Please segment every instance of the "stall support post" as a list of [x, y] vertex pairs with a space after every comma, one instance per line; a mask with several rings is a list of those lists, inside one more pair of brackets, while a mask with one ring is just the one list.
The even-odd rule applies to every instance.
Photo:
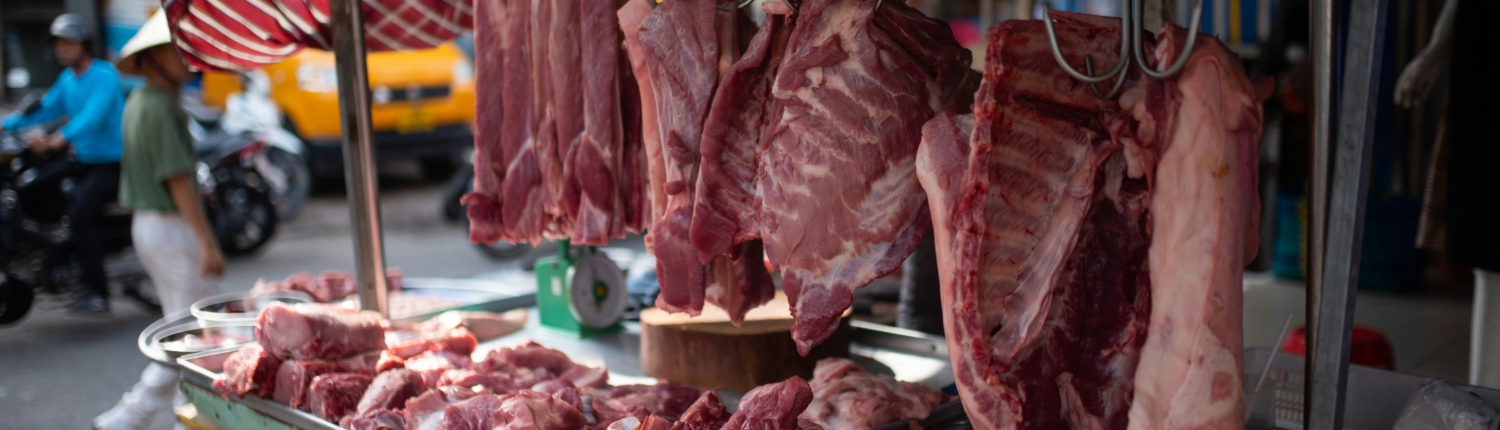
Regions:
[[[1314, 75], [1314, 105], [1312, 123], [1313, 134], [1312, 145], [1313, 151], [1310, 169], [1308, 202], [1310, 209], [1308, 228], [1306, 272], [1306, 341], [1309, 346], [1315, 343], [1322, 282], [1324, 243], [1327, 220], [1328, 172], [1332, 134], [1333, 55], [1335, 0], [1314, 0], [1309, 3], [1311, 27], [1310, 41]], [[1306, 365], [1306, 374], [1312, 374], [1313, 362], [1309, 360]], [[1304, 398], [1310, 397], [1312, 386], [1306, 385]]]
[[367, 71], [364, 23], [360, 0], [332, 0], [330, 4], [343, 140], [345, 174], [353, 229], [360, 304], [361, 309], [377, 311], [388, 318], [387, 286], [374, 157], [370, 113], [370, 99]]
[[1308, 349], [1312, 353], [1307, 374], [1310, 390], [1306, 398], [1306, 428], [1310, 430], [1342, 430], [1348, 372], [1348, 363], [1357, 288], [1368, 173], [1371, 161], [1385, 32], [1385, 15], [1389, 0], [1353, 0], [1350, 10], [1337, 139], [1338, 146], [1334, 150], [1333, 177], [1329, 189], [1327, 233], [1315, 335]]

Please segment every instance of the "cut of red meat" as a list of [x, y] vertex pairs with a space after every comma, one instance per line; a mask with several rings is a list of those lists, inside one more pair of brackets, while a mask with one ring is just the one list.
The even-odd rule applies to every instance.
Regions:
[[580, 411], [563, 401], [546, 394], [528, 390], [524, 390], [500, 397], [500, 404], [494, 415], [494, 423], [496, 429], [537, 430], [574, 430], [584, 428], [587, 424]]
[[569, 158], [571, 169], [569, 179], [579, 192], [572, 239], [574, 243], [589, 245], [606, 245], [610, 239], [624, 236], [626, 215], [623, 196], [624, 140], [622, 135], [620, 94], [618, 88], [621, 37], [616, 21], [615, 2], [577, 2], [578, 13], [573, 20], [581, 25], [581, 85], [568, 85], [567, 90], [582, 93], [582, 119], [584, 128], [574, 157]]
[[405, 360], [399, 356], [394, 355], [388, 350], [381, 352], [373, 373], [376, 374], [392, 369], [401, 368], [405, 367]]
[[338, 359], [353, 356], [363, 352], [384, 349], [385, 343], [381, 316], [377, 313], [360, 311], [340, 306], [309, 303], [290, 305], [276, 302], [263, 309], [256, 320], [256, 336], [261, 342], [264, 348], [279, 357], [303, 360], [312, 359]]
[[480, 395], [448, 406], [444, 411], [442, 419], [438, 428], [442, 430], [490, 430], [495, 428], [495, 416], [501, 404], [500, 397], [496, 395]]
[[702, 391], [695, 388], [662, 382], [655, 385], [635, 385], [621, 386], [593, 392], [591, 396], [591, 404], [597, 421], [601, 423], [610, 423], [628, 416], [635, 416], [637, 411], [675, 421], [694, 404], [694, 401], [700, 397]]
[[276, 373], [276, 381], [272, 398], [276, 401], [289, 406], [295, 409], [308, 410], [306, 403], [306, 391], [312, 380], [318, 376], [328, 373], [342, 373], [351, 371], [348, 366], [340, 363], [312, 360], [305, 361], [297, 360], [287, 360], [282, 363]]
[[482, 387], [496, 393], [508, 393], [516, 388], [515, 382], [508, 376], [502, 373], [481, 371], [472, 369], [455, 369], [444, 372], [438, 382], [438, 386], [454, 386], [466, 388]]
[[357, 412], [361, 414], [378, 409], [402, 409], [408, 400], [426, 391], [427, 387], [419, 373], [408, 369], [393, 369], [377, 375], [363, 394], [358, 403]]
[[577, 387], [604, 386], [608, 378], [607, 371], [573, 363], [564, 353], [543, 346], [531, 340], [514, 347], [497, 349], [490, 352], [480, 366], [484, 371], [502, 373], [511, 379], [515, 387], [526, 388], [542, 382], [564, 377]]
[[223, 376], [214, 380], [213, 385], [225, 400], [232, 396], [238, 398], [248, 394], [263, 397], [267, 397], [272, 395], [277, 378], [276, 374], [281, 363], [279, 359], [262, 349], [259, 343], [249, 343], [227, 358], [223, 366]]
[[769, 258], [779, 270], [796, 320], [792, 333], [803, 355], [834, 332], [842, 315], [852, 302], [852, 290], [894, 271], [915, 248], [927, 226], [925, 195], [912, 176], [922, 125], [938, 112], [961, 110], [965, 96], [973, 87], [968, 51], [956, 43], [946, 22], [930, 19], [900, 2], [885, 3], [848, 0], [811, 0], [799, 4], [796, 26], [787, 42], [788, 52], [777, 74], [772, 96], [782, 112], [766, 131], [759, 186], [763, 203], [758, 220]]
[[407, 400], [403, 412], [404, 419], [409, 428], [413, 430], [430, 430], [437, 429], [442, 423], [445, 411], [452, 402], [441, 390], [432, 390]]
[[701, 310], [704, 297], [704, 268], [689, 240], [694, 193], [698, 171], [697, 161], [702, 125], [717, 81], [719, 49], [715, 25], [715, 2], [711, 0], [684, 0], [661, 3], [642, 22], [638, 36], [656, 95], [656, 111], [662, 147], [663, 185], [659, 190], [665, 193], [666, 205], [658, 211], [652, 229], [652, 251], [657, 257], [661, 290], [656, 306], [671, 311], [697, 315]]
[[445, 373], [452, 370], [471, 369], [476, 367], [470, 358], [466, 355], [461, 355], [449, 350], [434, 350], [422, 354], [405, 361], [404, 368], [418, 373], [427, 387], [435, 387], [440, 385], [440, 379]]
[[391, 330], [386, 333], [387, 350], [396, 356], [405, 359], [430, 351], [446, 350], [459, 355], [466, 356], [473, 353], [477, 346], [478, 342], [474, 335], [463, 327], [437, 330], [424, 330], [420, 326], [416, 330]]
[[575, 387], [582, 388], [591, 387], [596, 388], [608, 386], [609, 375], [607, 369], [602, 367], [597, 368], [579, 365], [575, 365], [574, 367], [564, 372], [558, 379], [565, 380]]
[[757, 387], [744, 395], [741, 399], [737, 410], [722, 428], [724, 430], [768, 430], [805, 428], [799, 423], [798, 417], [812, 401], [813, 395], [809, 384], [800, 377], [794, 376], [786, 381]]
[[344, 298], [356, 293], [358, 288], [351, 273], [340, 271], [323, 271], [318, 277], [308, 292], [320, 303], [330, 303]]
[[614, 422], [602, 428], [608, 430], [670, 430], [674, 427], [672, 422], [655, 416], [646, 416], [643, 418], [629, 417], [623, 418]]
[[[501, 214], [500, 191], [510, 162], [529, 134], [529, 119], [517, 121], [510, 117], [530, 114], [529, 74], [524, 53], [526, 31], [525, 18], [529, 9], [529, 0], [474, 1], [475, 80], [486, 84], [475, 86], [474, 157], [474, 174], [473, 190], [460, 201], [467, 206], [471, 242], [488, 244], [510, 237]], [[506, 152], [507, 144], [511, 145], [512, 152]]]
[[[625, 40], [624, 47], [630, 59], [632, 73], [639, 91], [639, 109], [641, 131], [640, 135], [646, 172], [645, 181], [645, 207], [642, 211], [645, 215], [643, 229], [653, 226], [658, 215], [665, 213], [667, 197], [665, 190], [665, 161], [663, 157], [661, 138], [662, 132], [658, 114], [658, 103], [653, 75], [648, 66], [647, 53], [639, 35], [643, 21], [653, 10], [656, 3], [650, 0], [628, 0], [616, 13]], [[646, 239], [649, 247], [654, 243], [654, 234], [648, 232]]]
[[362, 396], [371, 384], [372, 378], [367, 375], [355, 373], [332, 373], [316, 377], [309, 386], [307, 395], [309, 408], [311, 413], [330, 422], [338, 422], [344, 417], [355, 412]]
[[699, 398], [682, 413], [680, 418], [671, 426], [672, 430], [712, 430], [721, 429], [730, 417], [730, 413], [725, 409], [719, 396], [712, 390], [706, 390]]
[[943, 394], [922, 384], [898, 381], [887, 375], [875, 375], [867, 372], [851, 360], [840, 358], [828, 358], [819, 361], [810, 384], [814, 398], [801, 417], [827, 428], [841, 429], [850, 428], [873, 428], [897, 422], [906, 421], [914, 424], [930, 415], [933, 408], [944, 400]]
[[346, 416], [339, 421], [340, 427], [350, 430], [405, 430], [410, 429], [417, 430], [422, 428], [409, 425], [402, 412], [385, 409], [380, 409], [357, 415]]
[[[945, 324], [956, 382], [971, 421], [984, 428], [1239, 428], [1243, 420], [1239, 406], [1241, 271], [1254, 231], [1248, 216], [1255, 206], [1255, 148], [1260, 128], [1260, 109], [1255, 93], [1225, 47], [1213, 40], [1200, 44], [1183, 73], [1164, 81], [1130, 79], [1119, 102], [1100, 100], [1056, 66], [1041, 21], [1009, 21], [991, 30], [985, 82], [976, 96], [974, 118], [942, 117], [926, 125], [917, 174], [930, 199], [940, 266], [954, 268], [941, 274]], [[1061, 49], [1072, 64], [1083, 64], [1083, 55], [1110, 59], [1119, 44], [1118, 20], [1059, 13], [1053, 15]], [[1163, 64], [1165, 45], [1147, 39]]]

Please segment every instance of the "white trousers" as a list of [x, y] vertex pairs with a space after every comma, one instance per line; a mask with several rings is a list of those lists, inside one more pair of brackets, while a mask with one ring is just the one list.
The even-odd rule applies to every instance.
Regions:
[[[164, 314], [168, 315], [187, 309], [192, 303], [217, 293], [217, 281], [203, 276], [197, 236], [188, 223], [178, 215], [144, 211], [134, 213], [132, 229], [133, 246], [148, 274], [162, 304]], [[96, 422], [96, 426], [102, 428], [138, 428], [134, 423], [149, 422], [153, 416], [185, 401], [175, 388], [179, 374], [175, 370], [153, 363], [145, 369], [139, 382], [126, 393], [114, 410], [100, 417], [105, 423]]]
[[1474, 308], [1472, 318], [1470, 372], [1469, 384], [1493, 388], [1500, 388], [1500, 273], [1475, 269], [1475, 279]]

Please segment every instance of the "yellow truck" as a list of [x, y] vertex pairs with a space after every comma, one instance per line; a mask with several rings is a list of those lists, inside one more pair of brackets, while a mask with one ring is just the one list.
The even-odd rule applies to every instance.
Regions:
[[[431, 49], [373, 53], [367, 57], [372, 102], [371, 115], [377, 158], [381, 160], [416, 160], [421, 162], [425, 174], [440, 177], [451, 173], [462, 161], [465, 151], [472, 147], [475, 98], [473, 65], [468, 56], [456, 44], [448, 43]], [[289, 60], [262, 68], [269, 81], [271, 98], [283, 112], [283, 126], [307, 144], [303, 156], [314, 176], [342, 178], [343, 166], [336, 72], [333, 55], [325, 51], [303, 50]], [[240, 78], [222, 73], [204, 73], [201, 94], [205, 104], [222, 108], [228, 95], [240, 91]]]

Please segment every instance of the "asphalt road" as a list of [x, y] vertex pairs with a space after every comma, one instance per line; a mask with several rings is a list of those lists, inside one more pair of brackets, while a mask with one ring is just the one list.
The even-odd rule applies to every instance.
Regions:
[[[148, 362], [134, 346], [139, 333], [159, 316], [148, 314], [127, 299], [116, 297], [108, 317], [76, 317], [58, 309], [63, 303], [44, 303], [18, 324], [0, 328], [0, 429], [88, 429], [93, 417], [111, 407], [136, 380]], [[468, 277], [485, 272], [521, 266], [523, 261], [550, 251], [544, 247], [517, 261], [492, 262], [467, 243], [463, 225], [444, 222], [438, 209], [444, 183], [416, 181], [396, 167], [393, 175], [382, 176], [382, 209], [388, 265], [402, 268], [408, 276]], [[299, 271], [352, 270], [354, 266], [347, 205], [338, 186], [326, 186], [313, 197], [299, 216], [280, 227], [273, 242], [261, 254], [229, 261], [220, 292], [247, 291], [258, 277], [279, 278]], [[171, 429], [172, 417], [164, 413], [155, 419], [152, 429]]]

